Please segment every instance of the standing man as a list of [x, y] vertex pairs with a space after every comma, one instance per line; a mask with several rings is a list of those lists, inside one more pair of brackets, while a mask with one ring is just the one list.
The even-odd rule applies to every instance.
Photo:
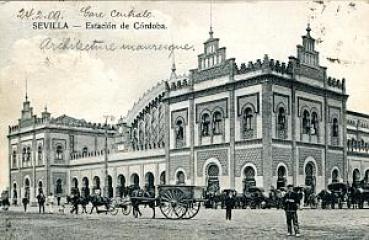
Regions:
[[235, 204], [235, 199], [234, 194], [232, 190], [231, 189], [228, 193], [228, 194], [225, 199], [226, 215], [226, 220], [231, 220], [232, 214], [232, 208], [234, 208]]
[[41, 208], [42, 210], [42, 212], [45, 213], [45, 207], [44, 205], [45, 201], [45, 197], [42, 190], [40, 190], [38, 195], [37, 196], [38, 203], [39, 207], [39, 213], [41, 213]]
[[299, 204], [300, 200], [298, 194], [293, 191], [293, 185], [287, 185], [288, 191], [284, 197], [283, 202], [286, 215], [288, 231], [288, 236], [292, 236], [292, 225], [293, 225], [295, 236], [300, 236], [298, 220], [297, 209], [299, 208]]
[[24, 212], [28, 211], [27, 210], [27, 205], [29, 201], [28, 198], [28, 192], [26, 192], [24, 198], [22, 199], [22, 203], [24, 208]]

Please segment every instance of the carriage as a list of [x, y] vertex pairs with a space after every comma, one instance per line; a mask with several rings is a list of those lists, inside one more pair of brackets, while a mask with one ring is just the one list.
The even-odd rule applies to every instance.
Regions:
[[203, 187], [184, 185], [162, 185], [158, 187], [158, 197], [145, 195], [145, 192], [136, 191], [131, 193], [130, 199], [130, 203], [134, 209], [140, 205], [148, 205], [153, 211], [153, 219], [155, 216], [155, 207], [159, 207], [162, 214], [168, 219], [190, 219], [194, 217], [198, 214], [201, 204], [204, 200], [203, 195], [204, 191]]
[[346, 202], [349, 207], [351, 200], [352, 199], [348, 199], [348, 188], [347, 184], [340, 182], [334, 182], [327, 185], [328, 190], [331, 192], [331, 200], [330, 198], [331, 204], [331, 208], [334, 209], [336, 204], [338, 204], [338, 206], [341, 210], [345, 201]]

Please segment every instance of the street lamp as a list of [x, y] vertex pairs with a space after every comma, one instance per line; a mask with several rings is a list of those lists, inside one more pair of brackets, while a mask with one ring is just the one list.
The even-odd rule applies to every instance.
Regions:
[[105, 121], [105, 142], [104, 159], [105, 179], [104, 196], [107, 197], [108, 197], [109, 190], [108, 187], [109, 187], [108, 184], [108, 118], [111, 122], [112, 121], [114, 120], [114, 116], [110, 115], [104, 115]]

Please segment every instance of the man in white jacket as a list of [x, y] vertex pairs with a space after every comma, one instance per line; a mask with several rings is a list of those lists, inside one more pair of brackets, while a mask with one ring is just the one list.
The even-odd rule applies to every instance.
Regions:
[[53, 213], [54, 197], [52, 193], [50, 193], [47, 199], [48, 205], [48, 207], [49, 213], [53, 214], [51, 213]]

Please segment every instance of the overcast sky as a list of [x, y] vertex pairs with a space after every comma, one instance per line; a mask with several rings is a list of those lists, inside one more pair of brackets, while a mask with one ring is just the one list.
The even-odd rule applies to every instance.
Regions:
[[[53, 116], [64, 114], [96, 122], [103, 122], [103, 114], [112, 114], [118, 117], [126, 114], [136, 100], [148, 89], [159, 81], [167, 79], [170, 75], [171, 60], [168, 56], [168, 52], [132, 52], [126, 51], [112, 52], [42, 51], [39, 47], [40, 42], [47, 37], [58, 39], [66, 37], [88, 41], [93, 39], [129, 43], [168, 43], [183, 44], [188, 43], [194, 45], [196, 51], [175, 51], [177, 73], [188, 73], [188, 69], [197, 68], [197, 55], [203, 51], [202, 43], [208, 38], [210, 2], [166, 2], [57, 2], [53, 3], [23, 2], [0, 2], [0, 160], [0, 189], [4, 188], [8, 179], [8, 143], [6, 137], [9, 125], [17, 124], [25, 94], [25, 79], [28, 78], [28, 94], [35, 113], [39, 115], [46, 104]], [[325, 1], [323, 5], [312, 1], [307, 2], [299, 1], [233, 1], [215, 1], [213, 5], [213, 22], [214, 36], [220, 38], [220, 45], [227, 47], [227, 57], [235, 57], [238, 64], [262, 58], [265, 53], [271, 58], [288, 62], [288, 56], [296, 54], [296, 45], [301, 43], [301, 35], [305, 34], [306, 25], [310, 18], [313, 37], [323, 40], [317, 46], [320, 56], [321, 65], [328, 67], [328, 75], [338, 78], [346, 77], [347, 81], [347, 91], [350, 96], [347, 109], [369, 113], [369, 1]], [[32, 30], [32, 22], [15, 18], [20, 8], [46, 11], [59, 9], [63, 11], [64, 20], [70, 25], [84, 25], [85, 19], [79, 15], [80, 8], [89, 5], [97, 11], [108, 13], [115, 8], [123, 12], [129, 11], [133, 7], [138, 11], [148, 9], [154, 14], [150, 21], [166, 24], [167, 30], [122, 31], [87, 31], [82, 29], [56, 30]], [[341, 64], [326, 61], [327, 57], [341, 59]], [[133, 19], [118, 19], [116, 23], [132, 23]]]

